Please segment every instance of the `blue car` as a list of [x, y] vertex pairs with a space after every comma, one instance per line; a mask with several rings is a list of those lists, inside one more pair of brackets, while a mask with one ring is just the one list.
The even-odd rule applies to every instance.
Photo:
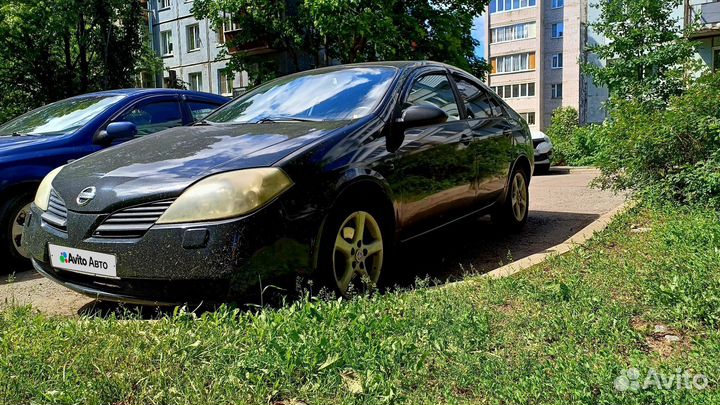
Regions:
[[217, 95], [191, 91], [167, 89], [124, 89], [81, 95], [46, 105], [0, 125], [0, 255], [4, 263], [0, 269], [24, 270], [30, 267], [27, 255], [22, 245], [22, 230], [38, 185], [50, 171], [69, 162], [111, 146], [169, 128], [190, 124], [201, 119], [230, 99]]

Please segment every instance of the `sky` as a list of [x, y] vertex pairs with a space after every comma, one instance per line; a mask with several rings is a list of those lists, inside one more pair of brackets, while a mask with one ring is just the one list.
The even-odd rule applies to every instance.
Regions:
[[486, 57], [485, 53], [486, 29], [486, 15], [484, 14], [475, 19], [472, 34], [473, 38], [477, 39], [480, 43], [475, 49], [475, 54], [479, 57], [484, 58]]

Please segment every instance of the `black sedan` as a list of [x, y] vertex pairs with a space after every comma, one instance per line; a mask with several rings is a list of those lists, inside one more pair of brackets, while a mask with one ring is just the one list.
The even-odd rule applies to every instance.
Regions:
[[261, 86], [234, 100], [194, 126], [170, 129], [72, 162], [45, 178], [37, 193], [23, 237], [35, 268], [45, 276], [79, 292], [102, 299], [139, 303], [170, 304], [208, 300], [220, 301], [259, 282], [293, 274], [312, 275], [344, 295], [351, 287], [378, 283], [395, 245], [470, 215], [490, 213], [510, 229], [520, 229], [528, 219], [528, 186], [533, 170], [533, 145], [528, 127], [520, 117], [475, 77], [450, 66], [432, 62], [384, 62], [330, 67], [287, 76]]

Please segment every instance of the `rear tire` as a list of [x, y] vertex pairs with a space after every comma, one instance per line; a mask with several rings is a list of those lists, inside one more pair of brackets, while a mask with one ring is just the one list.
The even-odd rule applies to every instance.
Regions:
[[391, 244], [388, 222], [381, 214], [381, 210], [375, 207], [349, 203], [351, 204], [342, 204], [328, 214], [324, 224], [320, 242], [318, 261], [318, 268], [319, 276], [323, 284], [341, 296], [347, 297], [352, 295], [353, 291], [366, 291], [375, 287], [382, 281], [383, 273], [389, 260], [389, 252]]
[[511, 174], [510, 181], [506, 198], [503, 204], [492, 215], [493, 222], [504, 227], [512, 232], [516, 232], [522, 229], [527, 222], [529, 209], [529, 194], [527, 173], [522, 168], [516, 167]]
[[549, 164], [542, 164], [540, 165], [536, 165], [535, 168], [535, 173], [540, 175], [544, 175], [549, 173], [551, 165]]
[[26, 191], [14, 195], [0, 204], [0, 254], [4, 258], [4, 262], [9, 265], [9, 272], [29, 270], [32, 266], [27, 253], [22, 246], [22, 231], [29, 212], [30, 205], [34, 196], [32, 192]]

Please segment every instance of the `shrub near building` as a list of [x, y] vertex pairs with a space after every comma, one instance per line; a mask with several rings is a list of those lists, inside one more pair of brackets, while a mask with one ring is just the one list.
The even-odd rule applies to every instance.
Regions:
[[600, 125], [592, 125], [583, 127], [579, 125], [579, 118], [578, 111], [572, 107], [562, 107], [555, 110], [552, 117], [551, 126], [546, 130], [554, 145], [555, 163], [560, 165], [564, 164], [574, 166], [579, 166], [594, 165], [600, 146], [601, 137], [599, 135], [602, 129]]
[[700, 203], [720, 207], [720, 73], [704, 75], [692, 84], [682, 95], [670, 98], [667, 108], [657, 109], [635, 100], [614, 100], [610, 109], [610, 118], [603, 127], [594, 129], [601, 131], [602, 145], [596, 163], [602, 172], [601, 185], [618, 189], [630, 189], [654, 196], [671, 199], [681, 203]]

